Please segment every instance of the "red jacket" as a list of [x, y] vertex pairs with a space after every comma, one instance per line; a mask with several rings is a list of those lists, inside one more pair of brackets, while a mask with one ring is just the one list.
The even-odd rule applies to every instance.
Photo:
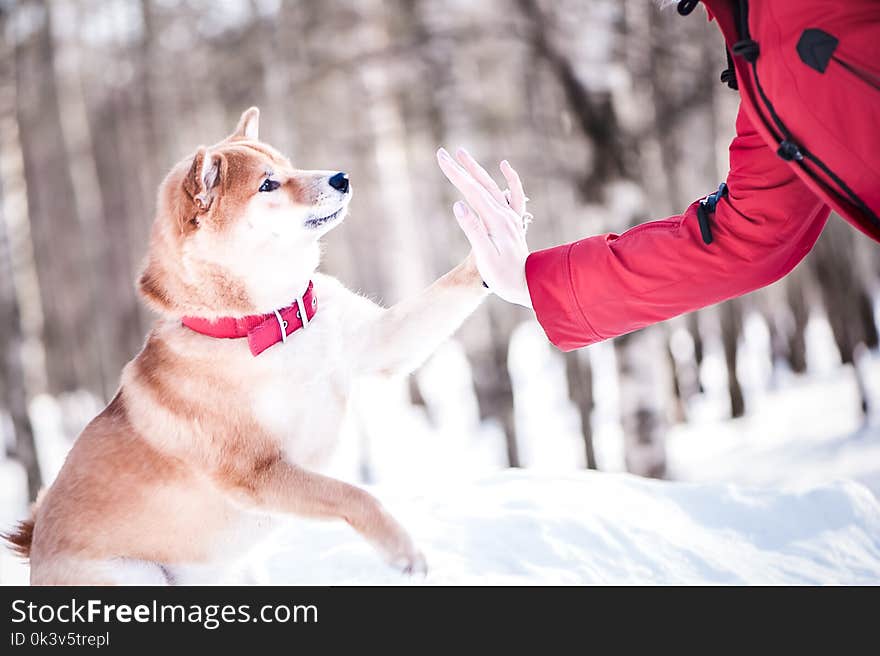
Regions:
[[[535, 312], [551, 343], [566, 351], [609, 338], [766, 286], [790, 272], [814, 245], [832, 208], [873, 239], [880, 238], [880, 0], [756, 0], [750, 3], [722, 0], [703, 0], [732, 51], [741, 102], [730, 152], [729, 192], [708, 216], [712, 243], [704, 241], [698, 219], [698, 200], [679, 216], [639, 225], [621, 234], [599, 235], [531, 254], [526, 263], [526, 275]], [[748, 32], [739, 21], [744, 5]]]

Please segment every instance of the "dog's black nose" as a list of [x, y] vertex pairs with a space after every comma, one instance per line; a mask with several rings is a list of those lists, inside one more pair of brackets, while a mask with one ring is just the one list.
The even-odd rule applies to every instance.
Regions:
[[347, 193], [349, 189], [349, 180], [347, 174], [343, 172], [339, 172], [329, 178], [328, 183], [335, 189], [343, 193]]

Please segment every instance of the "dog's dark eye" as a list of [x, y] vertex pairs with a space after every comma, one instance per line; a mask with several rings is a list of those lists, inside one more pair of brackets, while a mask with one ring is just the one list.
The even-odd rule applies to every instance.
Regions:
[[270, 192], [274, 191], [280, 187], [280, 182], [273, 180], [267, 178], [262, 184], [259, 189], [259, 192]]

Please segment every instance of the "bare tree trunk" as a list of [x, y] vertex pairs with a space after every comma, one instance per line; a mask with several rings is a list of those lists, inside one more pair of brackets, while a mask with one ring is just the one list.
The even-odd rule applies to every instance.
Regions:
[[665, 434], [666, 428], [664, 414], [669, 378], [665, 360], [662, 356], [663, 332], [659, 327], [652, 327], [616, 339], [620, 381], [620, 402], [624, 435], [625, 459], [627, 470], [639, 475], [663, 479], [666, 474]]
[[866, 345], [869, 341], [876, 342], [876, 329], [871, 322], [866, 322], [866, 308], [870, 306], [867, 294], [856, 276], [847, 254], [852, 252], [852, 237], [849, 233], [850, 228], [833, 216], [816, 245], [815, 262], [819, 286], [837, 347], [840, 351], [840, 357], [844, 364], [852, 364], [856, 345], [863, 341]]
[[741, 332], [742, 320], [741, 304], [736, 298], [721, 304], [721, 334], [728, 374], [728, 390], [730, 401], [731, 417], [735, 418], [743, 416], [745, 412], [745, 405], [744, 398], [737, 372], [737, 347], [738, 338]]
[[162, 86], [157, 78], [161, 70], [157, 45], [157, 36], [161, 31], [155, 0], [140, 0], [142, 26], [142, 35], [137, 54], [137, 62], [139, 67], [140, 81], [137, 90], [140, 95], [139, 101], [146, 142], [151, 146], [145, 150], [146, 161], [140, 164], [147, 170], [146, 180], [151, 180], [151, 186], [157, 185], [169, 163], [178, 154], [169, 152], [167, 131], [170, 126], [170, 116], [163, 98]]
[[85, 387], [97, 391], [102, 390], [99, 350], [92, 323], [98, 315], [94, 310], [94, 303], [86, 276], [82, 275], [83, 258], [88, 249], [84, 248], [65, 142], [61, 128], [60, 111], [54, 71], [54, 50], [49, 12], [45, 0], [32, 4], [38, 25], [32, 34], [16, 43], [15, 54], [17, 89], [17, 111], [35, 256], [44, 316], [44, 338], [50, 391], [54, 393]]
[[598, 469], [594, 448], [591, 415], [594, 406], [592, 369], [586, 351], [573, 351], [565, 354], [566, 373], [570, 398], [577, 408], [581, 423], [581, 432], [583, 437], [587, 469]]
[[[10, 455], [18, 460], [26, 472], [29, 498], [34, 500], [42, 484], [33, 428], [28, 411], [28, 391], [41, 390], [45, 385], [45, 372], [42, 368], [42, 361], [33, 350], [29, 362], [25, 359], [24, 344], [27, 339], [33, 340], [41, 331], [41, 311], [30, 241], [21, 148], [17, 130], [15, 60], [10, 40], [0, 38], [0, 162], [0, 406], [8, 412], [14, 435], [14, 439]], [[0, 10], [0, 34], [8, 34], [7, 15]], [[23, 307], [22, 299], [29, 301], [29, 307]]]
[[863, 280], [858, 275], [851, 255], [854, 249], [853, 230], [835, 215], [830, 220], [816, 246], [812, 261], [816, 267], [817, 277], [833, 334], [843, 363], [854, 365], [861, 398], [861, 407], [867, 412], [869, 399], [856, 356], [860, 348], [876, 346], [878, 339], [877, 327], [874, 322], [872, 303]]
[[0, 397], [9, 414], [15, 436], [13, 456], [21, 463], [26, 472], [30, 499], [34, 500], [43, 483], [37, 456], [33, 430], [27, 410], [26, 390], [22, 362], [22, 347], [23, 341], [19, 326], [19, 311], [12, 287], [11, 266], [7, 239], [2, 221], [0, 221], [0, 315], [6, 319], [0, 326], [0, 393]]
[[809, 307], [804, 286], [803, 273], [795, 270], [786, 281], [786, 297], [791, 316], [791, 324], [787, 341], [787, 360], [793, 372], [799, 374], [805, 373], [807, 369], [806, 348], [806, 328], [809, 318]]
[[[34, 500], [42, 484], [33, 431], [27, 408], [26, 389], [22, 352], [23, 340], [19, 308], [14, 287], [13, 266], [6, 224], [2, 183], [0, 178], [0, 315], [3, 319], [0, 323], [0, 401], [9, 414], [15, 437], [13, 455], [22, 465], [26, 472], [30, 499]], [[7, 59], [0, 66], [7, 66]]]
[[510, 331], [509, 322], [501, 313], [508, 309], [492, 305], [488, 309], [489, 319], [490, 343], [488, 349], [482, 349], [472, 357], [475, 390], [481, 419], [494, 418], [500, 422], [504, 434], [507, 459], [510, 467], [521, 467], [515, 422], [512, 384], [508, 367], [508, 348]]
[[[0, 397], [0, 401], [9, 414], [14, 434], [14, 450], [12, 454], [22, 465], [26, 472], [30, 499], [34, 499], [42, 484], [42, 479], [37, 456], [33, 430], [27, 408], [26, 383], [23, 362], [22, 348], [24, 340], [20, 310], [15, 287], [15, 275], [8, 227], [5, 180], [0, 170], [0, 320]], [[4, 137], [0, 141], [0, 152], [12, 145], [4, 136], [15, 116], [15, 92], [14, 59], [6, 41], [0, 47], [0, 132]], [[4, 33], [7, 28], [5, 16], [0, 13], [0, 33]]]
[[[108, 342], [104, 347], [106, 352], [108, 376], [112, 381], [108, 388], [111, 395], [119, 373], [126, 362], [138, 351], [143, 340], [141, 312], [133, 284], [135, 263], [132, 259], [132, 244], [136, 241], [131, 234], [132, 224], [136, 222], [138, 213], [144, 212], [143, 206], [134, 194], [133, 185], [111, 184], [99, 184], [102, 214], [99, 219], [104, 246], [99, 261], [95, 263], [99, 271], [104, 294], [103, 303], [106, 312], [113, 318], [105, 324]], [[129, 160], [121, 149], [125, 128], [117, 123], [126, 112], [121, 92], [113, 90], [100, 106], [90, 109], [88, 118], [92, 135], [106, 135], [91, 140], [92, 155], [99, 181], [108, 181], [118, 177], [128, 178], [139, 174], [129, 168]], [[130, 182], [138, 182], [136, 177]]]
[[[688, 329], [694, 344], [694, 358], [698, 371], [702, 364], [704, 356], [704, 347], [703, 340], [699, 325], [699, 313], [694, 312], [688, 315], [686, 320]], [[703, 392], [702, 384], [698, 377], [699, 392]]]
[[665, 342], [665, 354], [670, 370], [673, 399], [673, 423], [687, 422], [687, 399], [696, 393], [696, 387], [691, 384], [696, 378], [693, 373], [692, 361], [679, 361], [673, 351], [670, 335], [667, 330]]

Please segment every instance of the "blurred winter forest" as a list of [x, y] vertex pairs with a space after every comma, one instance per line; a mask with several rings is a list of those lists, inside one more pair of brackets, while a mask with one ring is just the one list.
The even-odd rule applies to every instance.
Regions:
[[[53, 440], [68, 444], [114, 393], [121, 368], [139, 349], [152, 320], [132, 284], [145, 251], [157, 185], [171, 165], [203, 143], [212, 143], [230, 132], [242, 110], [254, 104], [262, 109], [261, 137], [290, 155], [296, 166], [348, 171], [355, 191], [350, 218], [327, 237], [323, 269], [352, 287], [389, 305], [418, 290], [466, 256], [467, 245], [450, 213], [456, 195], [435, 166], [435, 148], [464, 145], [484, 163], [508, 158], [520, 172], [531, 200], [530, 246], [541, 248], [679, 213], [693, 200], [714, 191], [724, 178], [738, 95], [718, 81], [726, 60], [720, 35], [701, 10], [687, 18], [643, 0], [0, 0], [0, 436], [31, 497], [58, 466], [41, 453]], [[790, 277], [766, 290], [577, 352], [563, 354], [550, 347], [530, 313], [491, 298], [419, 374], [383, 390], [384, 402], [370, 386], [351, 419], [354, 467], [362, 480], [382, 479], [383, 454], [407, 455], [424, 467], [466, 468], [471, 457], [501, 467], [552, 465], [621, 470], [654, 477], [672, 476], [665, 447], [671, 430], [688, 425], [712, 398], [718, 421], [749, 415], [765, 395], [822, 372], [840, 379], [845, 402], [822, 409], [823, 395], [810, 397], [820, 412], [844, 414], [854, 427], [869, 419], [872, 407], [870, 364], [878, 339], [875, 310], [880, 280], [880, 250], [834, 215], [814, 251]], [[796, 403], [779, 406], [776, 422], [794, 421], [806, 408]]]

